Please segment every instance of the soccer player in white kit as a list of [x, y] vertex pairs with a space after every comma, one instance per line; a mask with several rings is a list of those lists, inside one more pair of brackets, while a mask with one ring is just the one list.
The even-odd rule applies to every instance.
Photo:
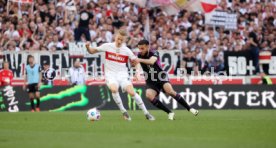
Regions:
[[129, 61], [129, 60], [133, 61], [137, 60], [137, 58], [129, 48], [124, 45], [125, 37], [126, 39], [127, 33], [123, 30], [119, 30], [116, 34], [115, 38], [115, 42], [111, 43], [105, 43], [98, 47], [90, 47], [90, 43], [86, 44], [86, 47], [89, 53], [92, 54], [99, 52], [105, 52], [105, 77], [107, 85], [112, 93], [112, 96], [115, 102], [118, 106], [120, 110], [123, 114], [124, 119], [130, 121], [131, 119], [127, 111], [123, 105], [121, 98], [119, 94], [119, 87], [120, 87], [130, 95], [132, 96], [132, 97], [136, 102], [139, 107], [143, 112], [148, 120], [155, 120], [155, 118], [149, 113], [144, 104], [144, 103], [139, 95], [135, 92], [131, 81], [129, 75], [128, 70], [126, 65]]

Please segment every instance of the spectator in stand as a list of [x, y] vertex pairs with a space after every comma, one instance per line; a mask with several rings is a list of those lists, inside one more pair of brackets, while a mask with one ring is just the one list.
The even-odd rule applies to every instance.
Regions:
[[198, 67], [200, 74], [205, 74], [208, 70], [209, 72], [209, 64], [207, 60], [206, 59], [206, 54], [204, 53], [203, 52], [197, 61], [198, 61]]
[[89, 32], [89, 23], [92, 18], [93, 20], [93, 14], [87, 10], [89, 9], [88, 6], [84, 6], [86, 5], [82, 6], [81, 5], [81, 10], [79, 14], [80, 16], [79, 21], [78, 28], [75, 29], [75, 40], [77, 41], [81, 41], [81, 40], [82, 35], [86, 35], [85, 36], [86, 41], [91, 41], [91, 38]]
[[85, 71], [81, 64], [79, 59], [76, 59], [74, 62], [73, 68], [72, 66], [69, 70], [69, 74], [70, 80], [69, 78], [70, 85], [84, 85], [85, 83]]
[[4, 63], [3, 61], [3, 68], [4, 69], [0, 70], [0, 86], [3, 86], [12, 85], [13, 73], [9, 68], [9, 62], [5, 61]]
[[209, 69], [212, 71], [213, 68], [215, 73], [222, 71], [223, 69], [224, 71], [223, 61], [223, 57], [219, 55], [219, 51], [215, 50], [214, 50], [212, 54], [213, 54], [212, 56], [208, 61], [209, 65]]
[[252, 56], [253, 60], [253, 65], [254, 65], [256, 69], [255, 70], [256, 73], [259, 72], [259, 43], [258, 36], [256, 32], [257, 32], [257, 28], [255, 25], [254, 28], [251, 28], [251, 32], [248, 35], [248, 41], [247, 41], [250, 46], [250, 52]]
[[[233, 31], [228, 31], [222, 27], [220, 28], [214, 28], [204, 24], [204, 15], [197, 12], [188, 12], [184, 9], [177, 15], [167, 16], [157, 9], [147, 10], [125, 1], [121, 2], [116, 0], [102, 1], [97, 0], [89, 1], [75, 0], [76, 11], [67, 10], [65, 6], [64, 0], [49, 1], [41, 0], [37, 0], [32, 14], [31, 6], [21, 5], [21, 10], [16, 3], [10, 5], [9, 16], [6, 14], [7, 10], [6, 3], [0, 3], [0, 47], [6, 50], [24, 51], [25, 50], [47, 50], [52, 51], [68, 49], [68, 45], [70, 42], [91, 40], [98, 46], [103, 43], [112, 41], [113, 33], [120, 28], [124, 28], [129, 32], [130, 36], [127, 42], [127, 46], [131, 48], [135, 47], [139, 40], [145, 37], [145, 35], [150, 36], [151, 46], [159, 50], [172, 50], [177, 49], [183, 51], [187, 48], [196, 53], [196, 58], [202, 57], [202, 52], [204, 52], [207, 59], [212, 58], [214, 50], [218, 50], [220, 55], [225, 51], [235, 51], [246, 50], [251, 52], [254, 58], [254, 64], [258, 72], [258, 50], [270, 50], [274, 48], [276, 39], [276, 8], [275, 1], [239, 0], [241, 1], [219, 0], [219, 9], [231, 12], [236, 12], [238, 17], [238, 29]], [[150, 33], [144, 35], [145, 27], [145, 21], [149, 12]], [[223, 47], [223, 51], [219, 50]], [[205, 46], [208, 46], [207, 50]]]
[[198, 70], [198, 64], [196, 59], [192, 56], [192, 52], [190, 51], [188, 51], [187, 54], [187, 56], [183, 58], [181, 65], [181, 68], [184, 68], [186, 76], [187, 75], [193, 75], [197, 74]]

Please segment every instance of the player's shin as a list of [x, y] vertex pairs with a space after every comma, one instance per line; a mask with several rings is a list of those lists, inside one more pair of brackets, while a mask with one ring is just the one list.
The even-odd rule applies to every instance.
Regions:
[[133, 98], [136, 102], [136, 103], [143, 112], [145, 115], [149, 114], [149, 113], [144, 104], [144, 101], [143, 103], [141, 96], [140, 98], [140, 94], [139, 96], [136, 92], [134, 96], [133, 97]]
[[39, 112], [40, 112], [40, 98], [36, 98], [37, 103], [36, 106], [36, 111]]
[[169, 114], [170, 113], [172, 113], [172, 111], [165, 106], [159, 99], [155, 98], [152, 100], [151, 99], [151, 103], [158, 108], [164, 111]]
[[190, 111], [191, 108], [185, 100], [180, 94], [176, 94], [176, 96], [172, 96], [175, 100], [189, 111]]
[[36, 98], [37, 103], [36, 106], [38, 109], [40, 106], [40, 98]]
[[121, 98], [118, 92], [116, 93], [112, 93], [112, 96], [115, 102], [119, 108], [122, 113], [125, 113], [126, 111], [126, 110], [123, 105]]
[[32, 98], [30, 98], [31, 108], [32, 111], [36, 110], [35, 109], [34, 99]]

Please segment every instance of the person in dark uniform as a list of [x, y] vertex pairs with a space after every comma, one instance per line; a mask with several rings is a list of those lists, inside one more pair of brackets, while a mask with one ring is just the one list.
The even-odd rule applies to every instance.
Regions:
[[257, 27], [255, 27], [254, 30], [249, 33], [248, 37], [248, 41], [250, 45], [250, 52], [252, 56], [253, 62], [254, 67], [256, 68], [255, 73], [258, 73], [259, 71], [259, 47], [258, 36], [256, 32], [257, 32]]
[[[167, 72], [163, 70], [160, 63], [159, 54], [156, 50], [150, 50], [149, 43], [147, 40], [140, 40], [138, 44], [139, 52], [137, 61], [139, 62], [144, 72], [147, 88], [146, 93], [146, 97], [150, 100], [153, 105], [162, 110], [168, 113], [168, 119], [170, 120], [174, 120], [174, 113], [163, 104], [157, 97], [161, 91], [163, 91], [168, 94], [172, 97], [189, 111], [195, 115], [199, 114], [198, 113], [198, 110], [191, 108], [180, 94], [174, 91], [171, 84], [170, 84]], [[138, 63], [133, 63], [134, 66]]]

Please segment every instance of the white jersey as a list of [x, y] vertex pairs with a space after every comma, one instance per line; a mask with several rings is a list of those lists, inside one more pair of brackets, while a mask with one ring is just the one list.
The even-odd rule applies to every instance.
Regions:
[[95, 48], [100, 52], [105, 52], [105, 73], [126, 73], [128, 72], [127, 65], [127, 64], [129, 60], [133, 60], [137, 58], [131, 50], [127, 47], [123, 45], [119, 48], [117, 48], [114, 42], [112, 43], [106, 43], [101, 45], [101, 46]]

